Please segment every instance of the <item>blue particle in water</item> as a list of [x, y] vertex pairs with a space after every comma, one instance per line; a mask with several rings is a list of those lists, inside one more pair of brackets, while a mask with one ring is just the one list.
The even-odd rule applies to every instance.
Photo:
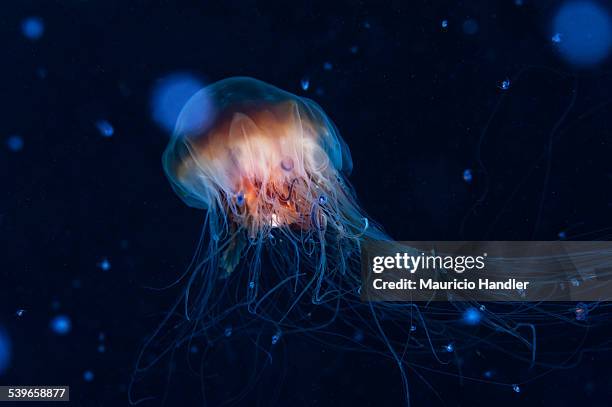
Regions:
[[92, 382], [94, 379], [94, 373], [90, 370], [88, 370], [83, 373], [83, 379], [87, 382]]
[[278, 332], [277, 333], [273, 335], [271, 339], [271, 343], [272, 345], [276, 345], [280, 339], [282, 333]]
[[300, 84], [303, 91], [307, 91], [308, 90], [310, 86], [310, 82], [308, 78], [304, 77], [306, 78], [302, 78]]
[[99, 346], [98, 344], [97, 351], [100, 353], [104, 353], [106, 350], [106, 348], [104, 344], [100, 344]]
[[18, 317], [22, 317], [26, 312], [26, 310], [24, 309], [18, 309], [16, 312], [16, 316]]
[[512, 388], [515, 393], [520, 393], [521, 391], [520, 387], [518, 386], [520, 385], [514, 384], [513, 383]]
[[112, 125], [109, 121], [105, 120], [98, 120], [95, 124], [96, 127], [101, 135], [108, 138], [113, 136], [114, 132], [114, 129]]
[[467, 183], [471, 183], [473, 179], [472, 171], [469, 169], [465, 169], [463, 173], [463, 180]]
[[607, 57], [612, 48], [612, 21], [606, 9], [592, 1], [569, 1], [561, 6], [553, 20], [552, 29], [553, 34], [552, 38], [563, 58], [572, 64], [580, 66], [589, 66], [599, 63]]
[[250, 289], [254, 289], [255, 287], [255, 283], [256, 282], [253, 281], [249, 282], [249, 287]]
[[328, 201], [328, 199], [326, 195], [320, 195], [318, 199], [319, 204], [321, 205], [325, 205]]
[[445, 29], [448, 27], [448, 21], [446, 20], [442, 20], [441, 25], [442, 28]]
[[417, 329], [416, 325], [411, 325], [410, 330], [410, 332], [415, 332]]
[[494, 371], [488, 370], [484, 372], [483, 376], [488, 379], [489, 379], [493, 377], [493, 372]]
[[455, 352], [454, 351], [454, 344], [452, 343], [448, 343], [450, 344], [447, 344], [444, 348], [445, 351], [449, 353]]
[[575, 316], [576, 320], [581, 321], [583, 321], [587, 319], [588, 313], [589, 310], [587, 305], [586, 304], [581, 302], [576, 305], [575, 312]]
[[42, 19], [38, 17], [29, 17], [23, 20], [21, 26], [22, 32], [25, 37], [29, 39], [34, 41], [39, 39], [43, 36], [44, 32], [44, 23]]
[[224, 333], [224, 334], [226, 337], [230, 337], [231, 336], [233, 332], [231, 327], [226, 327]]
[[69, 317], [64, 315], [59, 315], [52, 319], [50, 325], [51, 329], [58, 335], [66, 335], [71, 331], [72, 325], [71, 321]]
[[515, 0], [514, 3], [517, 6], [522, 6], [524, 3], [524, 1], [522, 0]]
[[566, 239], [567, 237], [566, 232], [564, 231], [562, 231], [558, 233], [558, 238], [562, 240]]
[[22, 137], [18, 135], [12, 135], [7, 138], [6, 143], [7, 147], [12, 151], [14, 152], [18, 152], [22, 150], [24, 146], [24, 141]]
[[499, 83], [499, 88], [503, 90], [507, 90], [511, 87], [510, 86], [511, 83], [509, 79], [505, 79]]
[[358, 46], [354, 45], [349, 48], [350, 53], [355, 54], [357, 54], [359, 50]]
[[353, 340], [357, 342], [362, 342], [364, 339], [364, 335], [363, 331], [359, 330], [358, 330], [354, 333], [353, 338]]
[[0, 377], [7, 370], [10, 364], [11, 358], [11, 343], [7, 333], [0, 327]]
[[325, 62], [323, 65], [324, 70], [329, 71], [330, 71], [334, 68], [333, 67], [332, 63], [328, 62]]
[[242, 206], [243, 205], [245, 201], [245, 197], [243, 192], [239, 192], [236, 196], [236, 202], [238, 206]]
[[482, 316], [479, 310], [475, 308], [471, 307], [464, 311], [462, 318], [464, 323], [468, 325], [477, 325], [480, 323]]
[[102, 271], [109, 271], [112, 267], [110, 262], [107, 258], [103, 258], [97, 265]]
[[477, 33], [479, 29], [479, 26], [477, 21], [473, 19], [469, 19], [465, 20], [463, 24], [463, 32], [468, 35], [473, 35]]
[[154, 85], [151, 100], [151, 112], [153, 120], [163, 129], [169, 133], [178, 132], [184, 133], [191, 132], [196, 132], [206, 127], [212, 119], [213, 114], [212, 103], [208, 95], [203, 89], [204, 83], [192, 74], [186, 73], [174, 73], [158, 80]]
[[192, 345], [190, 348], [190, 352], [193, 354], [199, 353], [198, 352], [199, 350], [197, 346], [196, 345]]

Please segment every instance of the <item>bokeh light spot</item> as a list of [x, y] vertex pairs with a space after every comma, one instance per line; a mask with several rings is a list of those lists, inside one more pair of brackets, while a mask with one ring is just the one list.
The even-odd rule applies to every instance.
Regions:
[[0, 375], [4, 374], [8, 368], [10, 363], [11, 357], [11, 345], [10, 340], [7, 333], [0, 327]]
[[[169, 133], [174, 131], [179, 117], [188, 101], [190, 102], [188, 111], [185, 111], [181, 119], [181, 126], [191, 127], [196, 130], [204, 126], [208, 120], [210, 108], [210, 103], [207, 99], [205, 94], [199, 91], [204, 87], [204, 83], [196, 77], [187, 73], [175, 73], [158, 80], [155, 84], [153, 89], [151, 102], [152, 116], [153, 120], [163, 129]], [[191, 98], [197, 94], [196, 98]]]
[[470, 18], [470, 19], [465, 20], [462, 27], [465, 34], [470, 35], [474, 35], [478, 32], [479, 28], [478, 22], [475, 20]]
[[70, 318], [64, 315], [59, 315], [52, 319], [50, 325], [51, 329], [58, 335], [66, 335], [71, 331], [72, 325]]
[[112, 137], [114, 133], [114, 129], [112, 125], [109, 121], [105, 120], [98, 120], [95, 124], [95, 125], [99, 132], [103, 137]]
[[22, 137], [18, 135], [12, 135], [7, 138], [6, 143], [7, 147], [12, 151], [14, 152], [18, 152], [22, 150], [24, 146], [24, 141]]
[[552, 37], [556, 47], [567, 61], [574, 65], [587, 66], [597, 64], [607, 57], [612, 47], [612, 23], [609, 13], [602, 7], [594, 2], [586, 1], [572, 1], [564, 4], [559, 10], [553, 20]]
[[44, 33], [44, 24], [42, 19], [38, 17], [28, 17], [22, 21], [21, 27], [23, 35], [27, 38], [31, 40], [37, 40], [41, 38]]
[[466, 309], [463, 314], [463, 322], [468, 325], [477, 325], [480, 323], [481, 319], [481, 315], [480, 311], [475, 308], [471, 307], [467, 309]]

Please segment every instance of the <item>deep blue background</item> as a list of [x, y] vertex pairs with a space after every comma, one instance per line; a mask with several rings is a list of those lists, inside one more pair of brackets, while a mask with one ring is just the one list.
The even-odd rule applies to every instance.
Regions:
[[[190, 71], [210, 82], [234, 75], [253, 76], [292, 92], [314, 98], [332, 118], [351, 149], [355, 165], [351, 179], [366, 210], [397, 240], [556, 240], [562, 231], [570, 239], [609, 239], [611, 229], [612, 171], [610, 62], [580, 71], [565, 64], [556, 53], [548, 30], [557, 2], [470, 1], [292, 2], [226, 1], [221, 5], [205, 1], [5, 1], [0, 8], [0, 38], [3, 60], [0, 70], [0, 137], [18, 133], [25, 141], [23, 152], [0, 151], [2, 189], [0, 205], [0, 322], [13, 341], [12, 363], [0, 384], [71, 384], [74, 406], [127, 406], [127, 389], [138, 349], [178, 292], [156, 292], [145, 288], [173, 282], [190, 260], [201, 227], [202, 213], [186, 207], [171, 191], [159, 162], [168, 137], [150, 119], [150, 96], [154, 80], [176, 71]], [[280, 390], [279, 405], [395, 405], [404, 401], [395, 365], [370, 355], [348, 354], [295, 337], [283, 342], [284, 370], [275, 364], [255, 391], [237, 404], [267, 405], [266, 394]], [[414, 405], [608, 405], [612, 399], [611, 353], [605, 351], [610, 325], [592, 328], [585, 348], [595, 347], [576, 368], [555, 371], [523, 387], [520, 395], [505, 387], [465, 382], [451, 376], [426, 374], [426, 381], [439, 395], [409, 371]], [[157, 395], [164, 386], [170, 390], [166, 405], [198, 405], [202, 398], [198, 379], [179, 359], [167, 386], [153, 380], [139, 393]], [[222, 394], [237, 384], [231, 379], [247, 365], [239, 356], [219, 371], [226, 379], [207, 391]], [[21, 35], [20, 21], [33, 14], [45, 20], [45, 35], [34, 43]], [[67, 336], [56, 336], [49, 328], [49, 320], [60, 313], [70, 316], [74, 328]], [[114, 124], [114, 137], [102, 138], [93, 123], [102, 116]], [[474, 19], [479, 29], [471, 36], [462, 29], [465, 19]], [[574, 334], [569, 331], [547, 333], [549, 338], [565, 342]], [[96, 264], [107, 256], [112, 269], [104, 273]], [[105, 353], [97, 352], [100, 331], [105, 334]], [[302, 91], [299, 80], [308, 75], [311, 89]], [[502, 359], [487, 362], [500, 371], [506, 362]], [[96, 374], [92, 383], [82, 379], [86, 369]], [[472, 169], [472, 183], [463, 181], [464, 169]], [[509, 78], [511, 87], [504, 91], [498, 85]], [[166, 364], [153, 374], [168, 375]], [[27, 311], [20, 319], [14, 315], [20, 307]]]

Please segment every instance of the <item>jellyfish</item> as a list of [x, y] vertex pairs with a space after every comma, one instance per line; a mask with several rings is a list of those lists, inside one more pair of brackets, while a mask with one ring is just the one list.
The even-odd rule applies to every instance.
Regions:
[[[389, 239], [379, 225], [368, 217], [348, 179], [353, 164], [349, 149], [335, 126], [318, 104], [253, 78], [235, 77], [216, 82], [195, 93], [182, 109], [171, 137], [162, 157], [163, 168], [173, 190], [187, 206], [203, 210], [204, 227], [193, 260], [184, 273], [173, 285], [184, 281], [182, 294], [159, 327], [145, 344], [137, 365], [136, 372], [145, 372], [165, 354], [183, 344], [188, 345], [198, 337], [204, 338], [205, 347], [221, 341], [231, 341], [243, 335], [252, 335], [261, 347], [276, 347], [295, 333], [325, 330], [338, 323], [346, 324], [363, 339], [377, 329], [375, 320], [370, 319], [367, 326], [360, 326], [349, 321], [363, 320], [363, 312], [370, 313], [370, 305], [360, 301], [361, 272], [360, 257], [362, 243], [367, 239], [384, 240]], [[146, 352], [153, 348], [165, 350], [153, 357]], [[162, 346], [156, 340], [170, 342]]]
[[[315, 303], [328, 300], [342, 287], [352, 258], [358, 255], [361, 240], [367, 237], [382, 239], [385, 235], [367, 216], [360, 206], [347, 178], [353, 168], [349, 149], [332, 122], [315, 102], [291, 94], [256, 79], [240, 77], [222, 80], [201, 90], [183, 108], [173, 135], [163, 155], [163, 166], [174, 191], [188, 206], [206, 210], [205, 228], [209, 236], [206, 260], [199, 269], [201, 276], [212, 281], [232, 275], [247, 255], [248, 278], [244, 287], [248, 294], [245, 301], [253, 312], [257, 308], [262, 281], [261, 268], [264, 253], [274, 270], [289, 274], [282, 276], [282, 284], [295, 290], [304, 289]], [[190, 125], [203, 97], [211, 102], [213, 116], [206, 127]], [[199, 311], [204, 312], [209, 290], [198, 292]], [[351, 282], [359, 285], [359, 278]]]
[[[165, 356], [172, 357], [183, 344], [190, 355], [212, 355], [217, 346], [244, 338], [271, 361], [278, 349], [290, 343], [295, 334], [319, 335], [317, 341], [341, 348], [387, 357], [398, 366], [406, 403], [410, 400], [407, 371], [434, 362], [464, 379], [466, 366], [459, 368], [456, 362], [471, 352], [483, 352], [487, 340], [503, 332], [521, 344], [515, 352], [517, 359], [536, 365], [535, 327], [530, 320], [549, 321], [555, 310], [559, 312], [559, 323], [565, 325], [567, 308], [554, 305], [538, 314], [538, 305], [492, 304], [486, 306], [473, 302], [466, 306], [459, 302], [420, 304], [413, 302], [361, 301], [361, 257], [366, 241], [379, 241], [394, 244], [381, 227], [367, 215], [348, 179], [353, 165], [349, 149], [336, 127], [318, 104], [253, 78], [237, 77], [218, 81], [196, 92], [183, 107], [162, 157], [163, 168], [173, 190], [186, 205], [201, 210], [204, 225], [192, 261], [171, 286], [182, 284], [181, 294], [158, 327], [145, 342], [138, 358], [129, 394], [132, 403], [138, 403], [132, 387], [148, 370]], [[472, 358], [477, 380], [481, 380], [483, 368]], [[191, 352], [199, 338], [201, 352]], [[474, 336], [479, 332], [490, 332], [481, 339]], [[232, 372], [232, 382], [242, 372]], [[498, 352], [501, 348], [493, 344], [490, 348]]]

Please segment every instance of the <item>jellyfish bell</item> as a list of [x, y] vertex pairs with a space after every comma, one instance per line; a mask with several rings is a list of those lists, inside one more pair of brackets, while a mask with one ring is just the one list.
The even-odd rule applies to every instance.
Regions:
[[[256, 79], [240, 77], [222, 80], [203, 89], [194, 95], [181, 112], [175, 131], [163, 156], [163, 166], [174, 189], [187, 205], [207, 210], [212, 235], [234, 239], [247, 239], [252, 242], [268, 238], [272, 230], [280, 228], [293, 235], [299, 231], [300, 241], [308, 234], [321, 234], [331, 228], [337, 233], [357, 234], [367, 223], [345, 178], [353, 168], [350, 152], [332, 122], [315, 102], [291, 94]], [[195, 128], [189, 124], [197, 113], [198, 100], [204, 97], [210, 101], [214, 117], [204, 126]]]

